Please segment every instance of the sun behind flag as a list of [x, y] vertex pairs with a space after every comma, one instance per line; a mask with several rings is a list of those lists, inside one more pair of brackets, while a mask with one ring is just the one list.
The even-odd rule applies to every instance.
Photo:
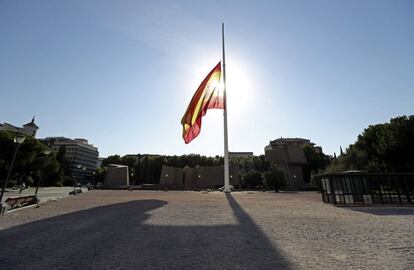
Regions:
[[221, 70], [221, 62], [219, 62], [201, 83], [191, 100], [183, 117], [182, 118], [181, 123], [183, 126], [183, 133], [182, 135], [186, 145], [199, 135], [201, 128], [202, 118], [206, 113], [208, 109], [224, 109], [224, 100], [222, 90], [220, 86]]

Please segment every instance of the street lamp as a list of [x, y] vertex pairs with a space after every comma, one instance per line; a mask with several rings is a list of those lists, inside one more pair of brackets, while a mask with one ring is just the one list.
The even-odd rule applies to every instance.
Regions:
[[[87, 170], [86, 166], [82, 166], [82, 172], [83, 170], [82, 175], [82, 176], [84, 183], [86, 180], [86, 168]], [[82, 183], [80, 183], [80, 186], [79, 193], [83, 192], [82, 191]]]
[[35, 193], [35, 199], [38, 204], [39, 200], [37, 196], [42, 176], [42, 174], [47, 162], [47, 158], [50, 154], [53, 151], [50, 149], [46, 149], [42, 151], [42, 153], [44, 156], [44, 161], [40, 171], [39, 177]]
[[197, 190], [197, 182], [200, 181], [200, 184], [201, 183], [200, 179], [201, 181], [201, 177], [202, 177], [199, 173], [198, 178], [199, 179], [195, 181], [195, 190]]
[[95, 186], [96, 184], [96, 173], [94, 170], [92, 173], [92, 180], [94, 184]]
[[4, 213], [5, 209], [5, 207], [3, 207], [2, 201], [5, 189], [6, 188], [11, 174], [16, 157], [18, 150], [21, 144], [25, 141], [26, 137], [20, 135], [15, 137], [14, 138], [14, 142], [16, 145], [16, 146], [12, 160], [10, 166], [5, 182], [0, 195], [0, 213]]
[[[73, 195], [76, 195], [76, 185], [77, 183], [76, 178], [73, 174]], [[79, 164], [75, 167], [80, 170], [82, 167], [82, 166], [83, 165]]]

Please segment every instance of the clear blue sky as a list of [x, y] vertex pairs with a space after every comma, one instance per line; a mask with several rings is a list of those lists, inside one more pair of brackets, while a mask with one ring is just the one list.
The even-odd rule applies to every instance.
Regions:
[[256, 154], [263, 154], [263, 148], [272, 139], [280, 137], [302, 137], [310, 139], [330, 154], [354, 142], [358, 134], [370, 124], [385, 122], [396, 116], [414, 113], [414, 1], [359, 1], [82, 1], [14, 1], [0, 0], [0, 121], [20, 125], [29, 121], [34, 114], [40, 129], [37, 137], [55, 136], [84, 137], [98, 147], [101, 155], [136, 153], [180, 154], [191, 153], [214, 155], [223, 153], [223, 134], [222, 111], [210, 110], [204, 118], [201, 135], [187, 146], [182, 140], [180, 120], [191, 97], [201, 81], [221, 58], [221, 21], [226, 23], [226, 57], [228, 80], [229, 151], [252, 151]]

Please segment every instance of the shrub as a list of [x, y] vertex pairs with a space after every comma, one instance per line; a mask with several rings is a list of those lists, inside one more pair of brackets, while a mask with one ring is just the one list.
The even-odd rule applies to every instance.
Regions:
[[282, 168], [275, 166], [271, 166], [263, 175], [264, 182], [267, 187], [267, 188], [276, 190], [274, 192], [278, 192], [280, 188], [281, 187], [286, 185], [286, 173]]
[[242, 177], [242, 180], [244, 184], [245, 185], [249, 188], [257, 188], [255, 187], [260, 186], [263, 184], [262, 179], [262, 175], [257, 171], [253, 169], [252, 169]]

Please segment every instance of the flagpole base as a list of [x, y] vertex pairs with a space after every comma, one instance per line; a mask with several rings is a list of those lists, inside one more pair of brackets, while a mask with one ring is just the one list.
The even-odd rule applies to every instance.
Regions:
[[227, 193], [231, 193], [231, 190], [230, 189], [226, 189], [222, 192]]

